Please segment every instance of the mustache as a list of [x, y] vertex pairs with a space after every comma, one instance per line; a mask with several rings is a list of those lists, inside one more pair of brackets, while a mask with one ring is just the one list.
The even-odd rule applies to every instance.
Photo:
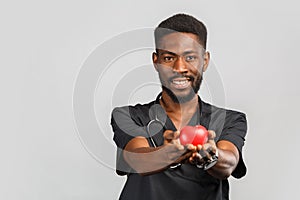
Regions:
[[171, 81], [172, 83], [173, 79], [180, 78], [185, 78], [191, 81], [194, 81], [195, 79], [193, 76], [189, 75], [175, 75], [169, 78], [170, 83]]

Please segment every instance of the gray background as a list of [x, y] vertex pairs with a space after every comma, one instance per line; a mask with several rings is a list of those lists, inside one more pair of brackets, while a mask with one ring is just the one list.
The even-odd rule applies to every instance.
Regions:
[[[0, 199], [12, 200], [59, 199], [63, 200], [70, 199], [117, 199], [126, 178], [116, 175], [108, 162], [112, 162], [115, 149], [111, 140], [112, 132], [105, 133], [108, 147], [105, 151], [109, 161], [102, 163], [89, 153], [78, 136], [73, 115], [72, 98], [75, 82], [83, 63], [95, 49], [105, 41], [123, 32], [145, 27], [155, 27], [159, 21], [177, 12], [184, 12], [194, 15], [206, 23], [209, 33], [208, 47], [222, 80], [226, 98], [225, 107], [241, 110], [247, 113], [249, 124], [249, 129], [245, 151], [245, 159], [249, 170], [247, 176], [240, 180], [231, 179], [231, 199], [296, 199], [298, 195], [299, 159], [297, 146], [299, 138], [298, 129], [300, 107], [298, 103], [300, 101], [298, 48], [300, 41], [300, 17], [298, 2], [290, 0], [282, 1], [249, 1], [245, 2], [229, 0], [225, 1], [118, 1], [114, 0], [110, 1], [19, 1], [1, 2], [0, 6], [1, 38], [0, 36], [1, 96], [0, 186]], [[154, 96], [146, 96], [145, 102], [156, 95], [157, 87], [151, 88]], [[109, 116], [97, 120], [109, 121]], [[100, 98], [97, 91], [95, 100]], [[112, 77], [111, 81], [119, 81]], [[136, 101], [134, 97], [129, 101]]]

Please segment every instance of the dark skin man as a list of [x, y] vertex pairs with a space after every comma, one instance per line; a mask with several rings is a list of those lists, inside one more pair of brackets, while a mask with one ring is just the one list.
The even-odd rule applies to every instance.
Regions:
[[[210, 54], [198, 43], [199, 39], [197, 35], [190, 33], [183, 33], [176, 32], [166, 35], [160, 39], [157, 52], [153, 53], [152, 59], [155, 69], [158, 73], [163, 89], [160, 104], [177, 129], [179, 130], [188, 124], [194, 114], [199, 110], [198, 97], [197, 93], [200, 87], [202, 76], [208, 66], [210, 58]], [[215, 134], [213, 130], [209, 130], [209, 139], [207, 143], [202, 146], [201, 145], [195, 146], [191, 144], [184, 146], [179, 143], [179, 131], [166, 130], [163, 135], [164, 141], [163, 145], [158, 147], [150, 147], [148, 141], [145, 137], [139, 136], [132, 139], [127, 143], [123, 152], [124, 157], [127, 163], [140, 174], [144, 175], [153, 174], [164, 170], [174, 164], [183, 162], [198, 163], [203, 163], [203, 157], [211, 158], [210, 151], [218, 155], [218, 163], [208, 170], [209, 174], [219, 179], [225, 179], [229, 177], [238, 164], [239, 158], [239, 152], [235, 145], [228, 141], [221, 140], [216, 143], [214, 142]]]

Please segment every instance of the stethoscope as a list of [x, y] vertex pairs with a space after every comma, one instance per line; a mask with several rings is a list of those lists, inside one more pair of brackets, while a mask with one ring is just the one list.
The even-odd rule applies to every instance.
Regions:
[[[153, 135], [153, 132], [158, 133], [157, 129], [158, 130], [166, 130], [167, 129], [164, 122], [161, 121], [158, 117], [158, 107], [160, 107], [160, 103], [159, 102], [162, 95], [162, 93], [159, 93], [155, 101], [154, 110], [154, 119], [150, 120], [147, 125], [147, 133], [153, 147], [157, 147], [157, 145], [153, 139], [154, 138], [150, 135]], [[153, 127], [155, 128], [152, 128]], [[158, 126], [158, 129], [157, 128]]]
[[[150, 120], [147, 125], [146, 127], [147, 131], [146, 131], [151, 143], [153, 147], [158, 147], [158, 146], [155, 142], [151, 134], [155, 133], [155, 134], [162, 130], [166, 130], [167, 128], [164, 122], [158, 118], [158, 106], [161, 110], [160, 104], [159, 102], [162, 95], [162, 93], [159, 93], [155, 101], [154, 114], [154, 119]], [[205, 170], [207, 170], [216, 164], [218, 160], [218, 156], [212, 152], [208, 152], [212, 155], [211, 159], [204, 157], [205, 162], [200, 164], [195, 163], [195, 164], [198, 168], [202, 168]], [[200, 124], [200, 119], [202, 115], [202, 107], [200, 104], [198, 107], [199, 110], [197, 114], [197, 124]], [[182, 165], [180, 163], [175, 165], [169, 167], [173, 169], [178, 167]], [[198, 103], [199, 105], [201, 102], [201, 100], [199, 100]]]

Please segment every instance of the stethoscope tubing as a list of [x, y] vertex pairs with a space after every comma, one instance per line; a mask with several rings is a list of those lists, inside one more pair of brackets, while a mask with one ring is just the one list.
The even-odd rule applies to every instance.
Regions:
[[[167, 129], [164, 123], [158, 118], [157, 111], [157, 107], [155, 107], [155, 112], [154, 116], [155, 115], [154, 119], [150, 120], [148, 123], [146, 128], [147, 134], [150, 140], [152, 145], [154, 146], [152, 147], [157, 147], [157, 146], [152, 136], [151, 135], [150, 128], [151, 124], [156, 123], [158, 122], [162, 127], [162, 128], [166, 130]], [[198, 105], [200, 106], [198, 106], [200, 115], [200, 117], [198, 113], [197, 115], [197, 123], [201, 124], [200, 123], [200, 118], [202, 115], [202, 106]], [[159, 102], [162, 95], [162, 92], [160, 92], [156, 98], [155, 103], [156, 105], [160, 105], [160, 102]], [[199, 101], [198, 104], [200, 104], [201, 101]]]
[[[151, 142], [152, 146], [156, 148], [157, 146], [152, 136], [151, 135], [150, 126], [155, 123], [159, 123], [165, 131], [165, 129], [167, 129], [164, 123], [160, 120], [159, 119], [157, 115], [157, 106], [155, 109], [155, 115], [154, 119], [150, 120], [147, 125], [146, 129], [147, 129], [146, 131]], [[218, 156], [216, 155], [212, 155], [212, 158], [204, 163], [202, 164], [196, 164], [197, 167], [202, 169], [207, 170], [214, 166], [218, 160]], [[197, 123], [201, 124], [200, 123], [200, 118], [202, 115], [202, 107], [203, 106], [199, 105], [198, 109], [199, 107], [200, 117], [198, 113], [197, 116], [198, 116]], [[159, 93], [155, 101], [155, 104], [160, 104], [159, 101], [162, 95], [162, 91], [161, 93]], [[173, 169], [174, 169], [180, 166], [181, 165], [180, 163], [172, 166], [169, 167]], [[197, 102], [200, 104], [201, 101]]]

